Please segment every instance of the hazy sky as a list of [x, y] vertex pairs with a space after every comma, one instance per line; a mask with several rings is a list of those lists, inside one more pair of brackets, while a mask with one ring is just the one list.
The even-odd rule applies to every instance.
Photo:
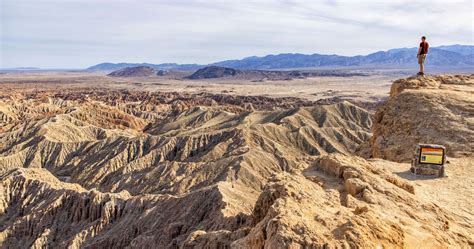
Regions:
[[420, 35], [426, 35], [431, 46], [450, 44], [473, 44], [473, 1], [448, 0], [444, 1], [342, 1], [335, 0], [319, 1], [222, 1], [123, 0], [0, 0], [0, 13], [1, 17], [0, 38], [1, 47], [0, 68], [31, 66], [45, 68], [83, 68], [102, 62], [139, 62], [162, 63], [166, 62], [189, 63], [207, 63], [228, 59], [235, 59], [250, 56], [283, 53], [315, 53], [349, 55], [364, 54], [392, 48], [417, 46]]

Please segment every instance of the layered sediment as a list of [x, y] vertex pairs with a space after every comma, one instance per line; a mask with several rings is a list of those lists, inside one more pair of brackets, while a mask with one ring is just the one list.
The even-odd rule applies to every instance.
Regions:
[[[432, 91], [438, 91], [444, 102], [431, 95], [430, 89], [408, 90], [394, 84], [392, 97], [375, 115], [349, 102], [323, 104], [292, 98], [275, 98], [197, 94], [192, 96], [178, 93], [152, 93], [135, 91], [92, 89], [72, 89], [68, 91], [19, 91], [0, 99], [0, 243], [1, 247], [62, 248], [98, 247], [102, 248], [143, 247], [166, 248], [203, 248], [381, 247], [412, 247], [422, 243], [428, 247], [468, 247], [473, 245], [473, 227], [456, 212], [444, 208], [419, 194], [418, 185], [391, 172], [386, 165], [400, 165], [391, 161], [367, 159], [353, 155], [365, 145], [369, 155], [393, 160], [410, 154], [409, 150], [395, 153], [392, 146], [377, 141], [417, 141], [413, 134], [391, 127], [399, 116], [389, 114], [404, 104], [429, 101], [425, 108], [438, 108], [435, 114], [464, 136], [468, 136], [473, 129], [467, 121], [472, 115], [469, 100], [456, 95], [469, 88], [471, 79], [460, 76], [443, 82]], [[452, 154], [462, 156], [470, 151], [460, 149], [471, 142], [459, 140], [458, 135], [445, 135], [445, 139]], [[410, 120], [417, 120], [416, 111], [403, 114]], [[411, 100], [406, 103], [398, 98], [405, 95]]]

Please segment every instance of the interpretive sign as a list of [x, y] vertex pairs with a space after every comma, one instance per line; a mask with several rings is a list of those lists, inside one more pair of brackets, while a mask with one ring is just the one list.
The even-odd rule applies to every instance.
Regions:
[[446, 151], [445, 147], [441, 145], [429, 144], [417, 144], [411, 166], [411, 172], [417, 175], [428, 175], [445, 176], [444, 164], [446, 160]]
[[421, 151], [420, 155], [419, 162], [423, 164], [435, 164], [442, 165], [444, 162], [444, 149], [440, 148], [435, 148], [421, 147]]

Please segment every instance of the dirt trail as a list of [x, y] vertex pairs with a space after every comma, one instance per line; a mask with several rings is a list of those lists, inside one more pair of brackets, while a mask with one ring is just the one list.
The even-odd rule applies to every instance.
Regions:
[[467, 227], [474, 229], [474, 173], [472, 169], [474, 165], [474, 157], [467, 157], [463, 158], [448, 158], [449, 163], [446, 166], [447, 177], [442, 178], [427, 176], [413, 175], [409, 170], [411, 164], [403, 163], [395, 163], [382, 160], [373, 160], [399, 176], [412, 182], [416, 189], [416, 196], [422, 200], [428, 202], [434, 202], [439, 206], [454, 213], [457, 217], [458, 222], [462, 223]]

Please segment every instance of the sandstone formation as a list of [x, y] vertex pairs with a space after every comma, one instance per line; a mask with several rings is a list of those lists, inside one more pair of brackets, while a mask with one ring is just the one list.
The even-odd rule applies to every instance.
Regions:
[[370, 142], [372, 156], [400, 162], [411, 162], [415, 147], [418, 143], [439, 144], [446, 146], [448, 156], [468, 156], [474, 154], [474, 75], [467, 76], [461, 75], [454, 76], [450, 75], [442, 75], [440, 76], [412, 77], [395, 81], [391, 88], [390, 97], [386, 104], [380, 107], [374, 117], [374, 124], [372, 128], [373, 136]]
[[[71, 245], [84, 246], [117, 246], [153, 243], [160, 247], [183, 243], [189, 233], [199, 229], [208, 230], [223, 229], [233, 231], [245, 223], [262, 188], [272, 174], [299, 169], [309, 164], [308, 157], [333, 152], [350, 153], [361, 143], [368, 140], [371, 121], [369, 113], [347, 102], [310, 107], [299, 107], [297, 102], [291, 105], [291, 99], [278, 99], [280, 107], [267, 103], [265, 98], [216, 96], [197, 98], [174, 94], [152, 96], [142, 93], [87, 91], [72, 90], [68, 93], [46, 92], [24, 93], [27, 98], [4, 99], [1, 103], [4, 124], [1, 136], [0, 165], [4, 189], [2, 214], [10, 217], [2, 227], [5, 246], [21, 243], [26, 246], [41, 242], [53, 246]], [[104, 241], [96, 241], [101, 232], [113, 233], [115, 218], [125, 211], [128, 202], [140, 204], [130, 206], [130, 210], [140, 216], [150, 207], [165, 220], [159, 221], [155, 217], [146, 221], [155, 224], [148, 227], [140, 222], [136, 226], [140, 231], [124, 231], [130, 237], [104, 235]], [[37, 220], [32, 224], [28, 223], [33, 210], [43, 213], [50, 209], [56, 209], [46, 221]], [[157, 229], [168, 235], [150, 237], [151, 242], [140, 238]], [[76, 222], [85, 223], [65, 235], [61, 231]], [[29, 239], [23, 238], [23, 226], [38, 226], [28, 235]], [[65, 217], [78, 212], [77, 217], [71, 217], [58, 228], [55, 224]], [[126, 215], [125, 225], [138, 218], [133, 215]], [[17, 184], [22, 185], [23, 191], [15, 191]], [[63, 190], [70, 188], [77, 189], [78, 193]], [[23, 203], [24, 198], [37, 200]], [[202, 215], [197, 217], [198, 209], [202, 209]], [[52, 204], [44, 204], [47, 198]]]
[[[328, 247], [365, 248], [383, 247], [392, 248], [416, 247], [421, 244], [429, 248], [446, 247], [469, 247], [474, 245], [472, 217], [443, 207], [419, 194], [418, 185], [387, 170], [398, 163], [377, 159], [365, 159], [352, 155], [363, 144], [369, 144], [373, 117], [368, 111], [348, 102], [322, 104], [294, 98], [272, 98], [257, 96], [238, 96], [205, 94], [157, 93], [123, 90], [76, 88], [65, 91], [27, 89], [0, 94], [0, 247], [41, 248], [320, 248]], [[398, 103], [392, 97], [381, 110], [387, 110]], [[472, 110], [455, 107], [462, 110], [472, 116]], [[378, 123], [378, 127], [383, 130], [386, 123]], [[457, 83], [454, 87], [471, 87]], [[399, 97], [410, 90], [403, 90]]]

